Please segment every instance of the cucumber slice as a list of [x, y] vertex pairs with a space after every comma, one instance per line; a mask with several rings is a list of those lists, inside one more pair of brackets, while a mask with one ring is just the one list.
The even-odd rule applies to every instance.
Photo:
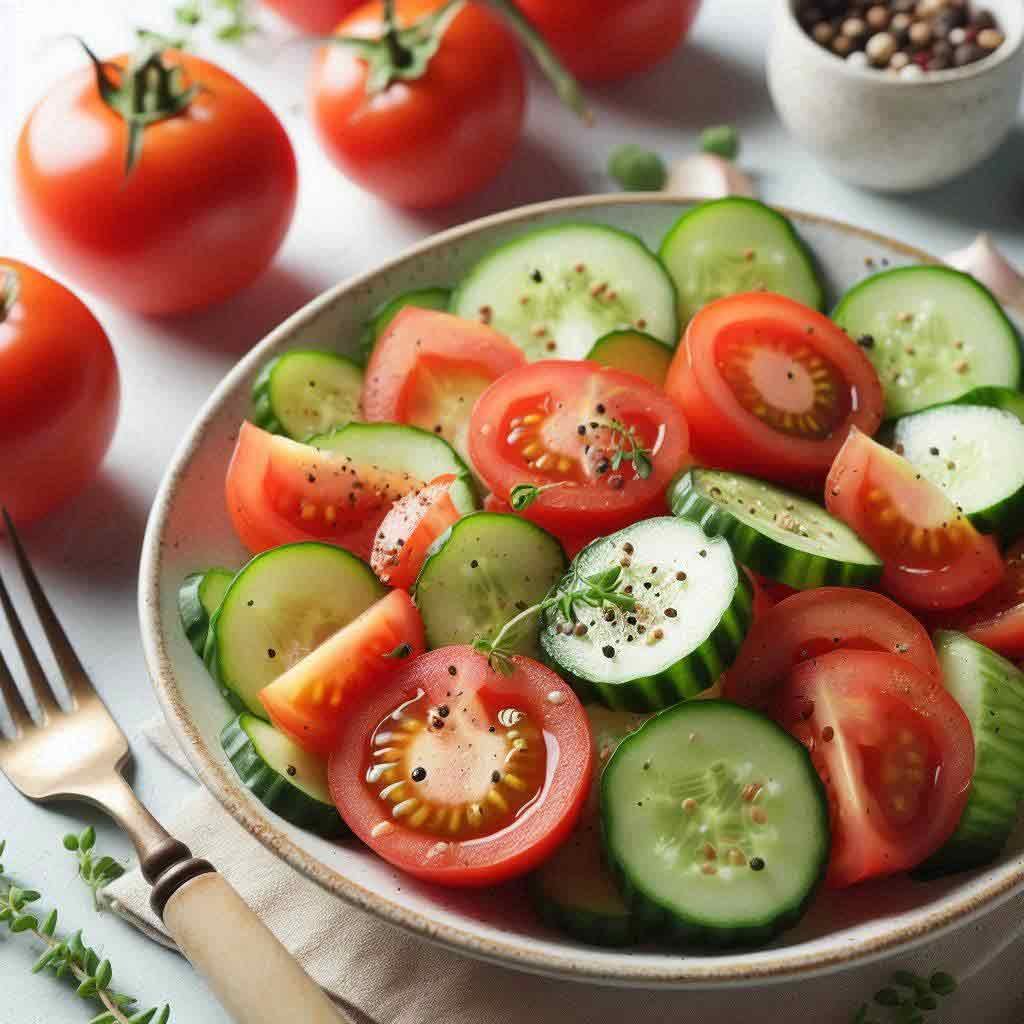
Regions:
[[969, 719], [975, 742], [975, 768], [968, 799], [961, 819], [950, 840], [915, 870], [917, 877], [928, 878], [981, 866], [996, 858], [1016, 824], [1018, 807], [1024, 796], [1024, 674], [1010, 662], [961, 633], [941, 631], [935, 634], [934, 640], [946, 688], [955, 697]]
[[[601, 838], [600, 799], [600, 771], [598, 771], [579, 823], [569, 838], [543, 866], [530, 877], [530, 891], [539, 915], [547, 924], [584, 942], [607, 946], [623, 946], [643, 938], [642, 929], [621, 896], [616, 882], [604, 860]], [[595, 750], [602, 768], [623, 738], [640, 727], [647, 716], [609, 710], [592, 704], [586, 708]]]
[[853, 338], [858, 340], [879, 374], [886, 394], [886, 415], [893, 419], [955, 398], [981, 385], [1017, 388], [1021, 375], [1020, 346], [1017, 331], [991, 293], [972, 276], [942, 266], [918, 266], [893, 269], [871, 276], [842, 296], [832, 318]]
[[1014, 413], [998, 407], [959, 402], [930, 408], [897, 420], [893, 434], [893, 448], [917, 468], [920, 474], [943, 490], [979, 530], [1010, 538], [1024, 530], [1024, 423]]
[[1013, 414], [1020, 420], [1024, 422], [1024, 395], [1019, 391], [1010, 388], [985, 386], [973, 389], [954, 400], [952, 404], [979, 405], [1002, 409]]
[[337, 838], [351, 835], [332, 800], [327, 782], [326, 762], [308, 753], [272, 726], [250, 714], [242, 713], [224, 727], [220, 736], [222, 748], [245, 786], [269, 809], [290, 823], [329, 838]]
[[226, 569], [216, 568], [187, 576], [178, 592], [178, 604], [180, 619], [189, 643], [201, 658], [205, 649], [211, 619], [219, 607], [235, 573]]
[[753, 571], [799, 590], [825, 586], [864, 586], [880, 579], [883, 563], [846, 524], [831, 516], [824, 508], [806, 498], [751, 477], [717, 470], [695, 469], [684, 474], [671, 486], [668, 497], [673, 514], [697, 522], [708, 535], [726, 537], [737, 560]]
[[300, 441], [360, 418], [359, 406], [363, 380], [362, 370], [350, 360], [327, 351], [294, 351], [275, 358], [266, 364], [253, 385], [253, 423], [271, 433], [282, 434]]
[[366, 564], [344, 549], [320, 542], [302, 542], [279, 547], [256, 556], [236, 575], [212, 619], [204, 657], [228, 702], [239, 711], [248, 711], [262, 719], [268, 718], [258, 697], [259, 691], [386, 594], [386, 590]]
[[546, 656], [586, 702], [595, 700], [611, 708], [644, 711], [658, 710], [710, 688], [735, 657], [752, 620], [752, 596], [747, 580], [738, 570], [728, 544], [720, 538], [709, 539], [696, 524], [667, 516], [645, 520], [591, 544], [578, 554], [568, 574], [559, 584], [559, 592], [572, 588], [576, 577], [587, 577], [622, 565], [618, 590], [632, 595], [637, 605], [633, 611], [599, 610], [579, 602], [574, 605], [578, 622], [587, 629], [583, 636], [556, 630], [561, 623], [557, 607], [547, 611], [540, 639]]
[[827, 866], [830, 845], [828, 807], [824, 788], [805, 748], [773, 722], [755, 712], [722, 700], [685, 701], [658, 715], [620, 743], [602, 775], [601, 804], [607, 857], [621, 884], [625, 900], [645, 926], [672, 939], [716, 947], [765, 941], [800, 919]]
[[612, 330], [638, 328], [674, 346], [678, 339], [675, 290], [661, 263], [636, 236], [599, 224], [567, 223], [530, 232], [494, 250], [469, 271], [452, 296], [451, 310], [468, 319], [483, 319], [522, 348], [529, 359], [584, 359], [598, 339]]
[[[540, 527], [518, 516], [478, 511], [459, 520], [433, 543], [416, 581], [413, 593], [423, 620], [427, 645], [430, 649], [451, 645], [471, 644], [478, 636], [493, 637], [502, 625], [524, 609], [542, 600], [566, 571], [567, 560], [559, 541]], [[515, 653], [538, 657], [537, 623], [529, 623], [514, 646]]]
[[671, 347], [643, 331], [629, 330], [625, 331], [614, 331], [597, 340], [586, 358], [601, 365], [637, 374], [658, 387], [663, 387], [674, 354]]
[[376, 342], [386, 330], [398, 312], [409, 306], [440, 311], [448, 311], [452, 291], [447, 288], [438, 286], [418, 289], [404, 293], [380, 305], [366, 322], [360, 344], [363, 364], [367, 362]]
[[458, 479], [450, 486], [449, 495], [459, 512], [465, 514], [476, 509], [476, 495], [468, 467], [445, 440], [417, 427], [386, 423], [352, 423], [331, 432], [311, 438], [307, 443], [321, 450], [349, 457], [357, 465], [367, 465], [389, 472], [408, 474], [409, 478], [425, 484], [443, 474], [453, 473]]
[[684, 326], [703, 305], [716, 299], [739, 293], [762, 290], [785, 295], [815, 309], [823, 308], [824, 294], [811, 253], [787, 218], [756, 200], [739, 197], [729, 197], [700, 204], [682, 215], [669, 230], [661, 246], [660, 256], [675, 284], [679, 295], [679, 319]]

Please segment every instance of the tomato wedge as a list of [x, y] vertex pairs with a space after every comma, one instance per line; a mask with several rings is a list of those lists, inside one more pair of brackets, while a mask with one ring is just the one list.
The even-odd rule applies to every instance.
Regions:
[[665, 487], [688, 460], [688, 429], [684, 417], [666, 396], [640, 377], [585, 361], [539, 361], [506, 374], [481, 395], [473, 410], [469, 440], [470, 457], [476, 470], [497, 498], [507, 501], [514, 486], [528, 483], [543, 489], [525, 516], [557, 533], [606, 533], [639, 519], [665, 512]]
[[961, 708], [936, 677], [921, 671], [908, 660], [885, 652], [843, 650], [804, 662], [793, 670], [772, 712], [777, 721], [807, 747], [830, 796], [832, 849], [826, 882], [832, 887], [844, 887], [871, 877], [888, 875], [914, 867], [941, 846], [954, 831], [964, 809], [974, 769], [974, 742], [969, 722]]
[[849, 525], [885, 562], [881, 587], [902, 603], [918, 609], [947, 609], [963, 607], [1000, 583], [1005, 571], [996, 542], [980, 534], [941, 489], [921, 477], [907, 460], [854, 429], [838, 454], [826, 482], [825, 497], [828, 510]]
[[326, 757], [335, 748], [343, 720], [351, 703], [365, 686], [377, 687], [408, 660], [422, 653], [425, 648], [422, 619], [407, 592], [395, 589], [312, 651], [259, 693], [260, 700], [275, 726], [307, 751]]
[[749, 632], [737, 658], [724, 677], [724, 693], [727, 698], [743, 705], [761, 708], [767, 707], [796, 664], [841, 649], [884, 651], [906, 659], [927, 675], [941, 680], [939, 664], [927, 630], [916, 618], [884, 595], [854, 588], [825, 587], [796, 593], [780, 602], [759, 617]]
[[449, 886], [492, 885], [530, 871], [550, 855], [569, 835], [586, 800], [591, 778], [593, 753], [587, 716], [573, 692], [551, 670], [525, 657], [513, 657], [511, 676], [492, 671], [486, 659], [467, 645], [436, 649], [408, 663], [383, 684], [364, 692], [350, 707], [328, 768], [330, 790], [343, 818], [360, 839], [390, 863], [419, 878]]
[[664, 389], [681, 407], [690, 425], [694, 456], [704, 464], [739, 471], [804, 488], [819, 484], [853, 425], [872, 435], [881, 423], [884, 405], [882, 389], [875, 369], [856, 343], [825, 316], [791, 299], [768, 293], [748, 293], [720, 299], [705, 306], [690, 322], [670, 368]]
[[526, 364], [524, 352], [503, 335], [481, 323], [466, 320], [444, 312], [408, 307], [400, 311], [374, 346], [365, 375], [362, 396], [363, 417], [369, 422], [407, 423], [441, 435], [463, 455], [467, 450], [466, 439], [471, 411], [478, 396], [504, 373]]
[[1010, 548], [1004, 557], [1006, 574], [1002, 583], [973, 603], [951, 614], [930, 617], [930, 623], [937, 628], [956, 629], [1007, 657], [1016, 659], [1024, 658], [1024, 539]]
[[226, 505], [238, 536], [253, 554], [290, 542], [309, 540], [331, 541], [368, 560], [379, 526], [395, 500], [425, 485], [403, 473], [389, 472], [367, 465], [354, 465], [348, 460], [280, 436], [270, 434], [246, 421], [242, 426], [226, 478]]

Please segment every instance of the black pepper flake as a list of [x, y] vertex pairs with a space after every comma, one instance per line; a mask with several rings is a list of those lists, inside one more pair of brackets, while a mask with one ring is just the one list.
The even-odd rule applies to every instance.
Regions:
[[288, 765], [286, 770], [289, 777], [294, 777], [297, 773], [297, 768], [293, 765]]
[[310, 473], [307, 477], [308, 482], [312, 484], [316, 482], [316, 478], [314, 474]]
[[253, 607], [254, 605], [254, 600], [251, 599], [247, 601], [247, 606], [249, 607]]
[[765, 861], [760, 857], [752, 857], [749, 863], [751, 870], [758, 872], [764, 870], [765, 866]]
[[675, 618], [678, 614], [676, 609], [672, 607], [668, 607], [664, 609], [664, 613], [667, 618]]
[[605, 657], [610, 659], [615, 656], [615, 651], [613, 646], [609, 645], [602, 646], [602, 652]]
[[500, 783], [502, 777], [500, 771], [496, 770], [492, 772], [491, 779], [492, 783]]
[[437, 715], [443, 719], [448, 717], [450, 713], [450, 708], [446, 705], [440, 705], [437, 710]]
[[687, 579], [687, 575], [684, 571], [680, 571], [676, 573], [675, 578], [678, 581], [684, 581]]
[[543, 275], [539, 269], [535, 269], [530, 275], [532, 280], [536, 283], [543, 283]]
[[874, 347], [875, 341], [874, 337], [869, 334], [864, 334], [857, 338], [857, 343], [861, 348], [870, 349]]
[[268, 648], [267, 653], [268, 658], [272, 659], [276, 657], [277, 653], [275, 649], [271, 648]]
[[698, 553], [701, 558], [706, 558], [708, 553], [707, 550], [703, 549], [698, 552]]
[[476, 569], [479, 565], [479, 564], [478, 560], [474, 559], [470, 561], [470, 566], [472, 569]]
[[607, 411], [603, 403], [598, 403], [596, 406], [596, 410], [597, 414], [602, 415]]
[[939, 456], [939, 449], [933, 445], [929, 450], [929, 451], [932, 456]]
[[577, 433], [581, 436], [585, 435], [586, 431], [586, 427], [584, 424], [580, 424], [577, 428]]
[[411, 777], [412, 781], [417, 782], [421, 782], [425, 780], [427, 776], [426, 769], [421, 766], [418, 766], [412, 770]]
[[449, 675], [454, 676], [458, 673], [455, 665], [448, 665], [448, 671]]

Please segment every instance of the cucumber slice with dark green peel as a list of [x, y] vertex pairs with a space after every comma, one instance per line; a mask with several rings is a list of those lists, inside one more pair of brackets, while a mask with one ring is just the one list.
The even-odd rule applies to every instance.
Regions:
[[699, 524], [708, 535], [727, 539], [737, 560], [757, 573], [797, 589], [811, 589], [824, 586], [866, 586], [880, 579], [883, 563], [846, 524], [831, 516], [824, 508], [802, 496], [748, 476], [710, 469], [693, 469], [684, 474], [671, 487], [667, 498], [674, 514]]
[[[622, 898], [615, 880], [605, 862], [601, 837], [600, 800], [600, 770], [595, 773], [588, 802], [573, 833], [548, 861], [530, 877], [530, 891], [540, 916], [549, 925], [584, 942], [606, 946], [622, 946], [643, 939], [642, 930]], [[602, 768], [622, 740], [645, 722], [646, 716], [591, 705], [586, 708], [598, 761]]]
[[658, 387], [663, 387], [674, 353], [672, 348], [645, 332], [633, 330], [611, 332], [598, 340], [585, 358], [600, 365], [637, 374]]
[[773, 722], [756, 712], [722, 700], [687, 701], [662, 712], [620, 743], [604, 771], [601, 782], [601, 805], [606, 853], [620, 883], [624, 898], [644, 928], [673, 940], [710, 948], [764, 942], [799, 920], [824, 873], [830, 846], [828, 806], [824, 788], [805, 748]]
[[494, 250], [469, 271], [452, 296], [451, 311], [467, 319], [481, 319], [521, 347], [529, 359], [584, 359], [598, 339], [614, 330], [636, 328], [674, 346], [678, 339], [675, 289], [661, 264], [636, 236], [599, 224], [567, 223], [530, 232]]
[[815, 309], [823, 308], [824, 294], [811, 253], [786, 217], [756, 200], [739, 197], [729, 197], [700, 204], [682, 215], [670, 229], [661, 245], [660, 256], [675, 284], [679, 295], [679, 319], [684, 326], [706, 303], [731, 295], [754, 291], [766, 291], [784, 295]]
[[250, 714], [242, 713], [224, 727], [221, 733], [221, 745], [243, 784], [269, 809], [290, 823], [328, 838], [351, 836], [331, 798], [326, 775], [326, 762], [305, 751], [272, 726]]
[[189, 643], [201, 658], [205, 649], [211, 619], [219, 607], [226, 592], [235, 575], [233, 571], [216, 568], [187, 576], [178, 592], [178, 604], [180, 619]]
[[352, 423], [326, 434], [313, 437], [307, 443], [316, 448], [350, 458], [355, 465], [368, 465], [386, 472], [407, 474], [409, 480], [425, 484], [443, 474], [454, 474], [457, 478], [449, 490], [449, 496], [461, 514], [467, 514], [477, 507], [475, 488], [467, 466], [447, 442], [440, 437], [416, 427], [387, 423]]
[[[450, 645], [471, 644], [478, 637], [492, 637], [519, 612], [541, 601], [566, 571], [567, 560], [559, 541], [540, 527], [519, 516], [478, 511], [462, 518], [433, 543], [416, 581], [413, 594], [423, 620], [427, 645], [431, 649]], [[511, 646], [512, 652], [539, 657], [537, 619], [527, 622]]]
[[1011, 538], [1024, 531], [1024, 422], [1006, 408], [958, 402], [931, 408], [902, 418], [895, 423], [892, 446], [917, 469], [920, 474], [940, 488], [980, 531]]
[[985, 386], [973, 389], [954, 400], [952, 404], [977, 405], [1001, 409], [1011, 413], [1024, 423], [1024, 393], [1010, 388]]
[[271, 433], [282, 434], [300, 441], [360, 418], [359, 405], [363, 379], [362, 371], [351, 360], [327, 351], [293, 351], [271, 360], [259, 374], [253, 386], [253, 423]]
[[367, 362], [376, 342], [386, 330], [398, 312], [407, 307], [444, 311], [448, 310], [451, 297], [450, 289], [438, 286], [421, 288], [404, 293], [384, 303], [377, 308], [366, 323], [360, 344], [363, 363]]
[[972, 276], [941, 266], [918, 266], [893, 269], [871, 276], [845, 294], [831, 316], [861, 346], [877, 370], [886, 394], [886, 417], [895, 418], [952, 400], [979, 386], [1018, 387], [1021, 375], [1020, 344], [1017, 331], [991, 293]]
[[949, 840], [914, 871], [917, 877], [928, 878], [982, 866], [997, 857], [1017, 823], [1018, 806], [1024, 798], [1024, 674], [1010, 662], [961, 633], [940, 631], [933, 637], [946, 688], [960, 704], [970, 722], [975, 743], [975, 767], [968, 798], [961, 820]]
[[204, 658], [228, 702], [239, 711], [248, 711], [264, 720], [268, 717], [257, 695], [261, 690], [388, 592], [366, 564], [344, 549], [320, 542], [304, 542], [281, 546], [256, 556], [235, 576], [211, 622]]
[[667, 516], [645, 520], [591, 544], [580, 552], [555, 593], [576, 589], [579, 580], [621, 567], [617, 590], [634, 598], [635, 609], [595, 608], [580, 601], [573, 605], [578, 628], [566, 629], [557, 606], [547, 610], [540, 640], [547, 659], [585, 701], [597, 701], [617, 710], [654, 711], [694, 696], [711, 687], [736, 656], [752, 620], [752, 594], [747, 580], [739, 571], [728, 544], [720, 538], [708, 538], [696, 524]]

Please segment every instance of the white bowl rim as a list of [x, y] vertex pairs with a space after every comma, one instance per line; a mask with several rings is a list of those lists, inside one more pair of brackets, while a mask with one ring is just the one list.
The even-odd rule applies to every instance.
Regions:
[[[894, 89], [932, 87], [966, 81], [994, 71], [1017, 54], [1024, 44], [1024, 10], [1007, 3], [1001, 13], [1004, 42], [987, 56], [964, 67], [928, 72], [918, 77], [906, 78], [888, 74], [885, 70], [855, 65], [821, 46], [805, 32], [796, 17], [796, 7], [800, 0], [778, 0], [783, 11], [781, 16], [786, 19], [788, 29], [801, 37], [808, 53], [821, 63], [827, 63], [828, 68], [883, 88], [890, 87]], [[1012, 11], [1007, 25], [1006, 11]]]
[[[434, 235], [371, 270], [339, 283], [300, 309], [258, 343], [229, 371], [202, 407], [171, 460], [152, 506], [141, 552], [138, 599], [142, 642], [150, 677], [165, 716], [176, 739], [204, 786], [251, 835], [294, 869], [347, 902], [417, 936], [471, 957], [537, 974], [569, 980], [627, 987], [666, 988], [709, 988], [800, 980], [871, 961], [935, 938], [1002, 904], [1024, 886], [1024, 857], [1006, 864], [983, 884], [970, 883], [933, 906], [909, 912], [897, 928], [856, 939], [821, 954], [784, 947], [765, 951], [758, 960], [745, 963], [739, 950], [736, 964], [722, 964], [682, 953], [667, 967], [643, 963], [643, 954], [625, 955], [614, 968], [588, 961], [585, 953], [554, 955], [488, 939], [460, 927], [439, 923], [427, 913], [402, 907], [350, 880], [295, 844], [255, 802], [249, 800], [237, 778], [229, 773], [207, 746], [188, 713], [160, 625], [161, 540], [180, 479], [226, 395], [253, 373], [268, 351], [345, 294], [420, 254], [455, 243], [480, 231], [545, 215], [620, 205], [682, 205], [702, 200], [678, 195], [641, 193], [581, 196], [533, 204], [485, 217]], [[776, 207], [795, 222], [831, 227], [867, 242], [886, 246], [919, 263], [939, 263], [932, 255], [879, 234], [828, 217]]]

